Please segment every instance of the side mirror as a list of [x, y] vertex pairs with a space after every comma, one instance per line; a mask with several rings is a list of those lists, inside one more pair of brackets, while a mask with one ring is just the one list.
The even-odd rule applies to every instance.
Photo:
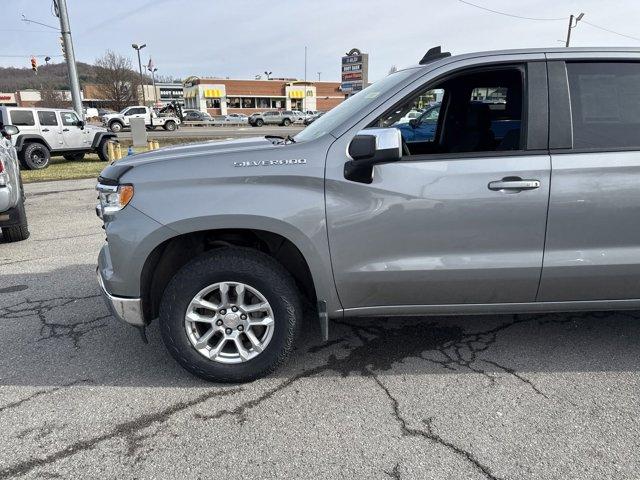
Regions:
[[78, 120], [76, 124], [79, 128], [84, 129], [85, 125], [85, 122], [82, 120]]
[[348, 155], [353, 159], [345, 163], [345, 178], [365, 183], [370, 183], [372, 178], [372, 167], [377, 164], [399, 161], [402, 157], [402, 138], [400, 130], [392, 127], [390, 128], [373, 128], [360, 131], [351, 141], [348, 148]]
[[4, 126], [1, 131], [2, 135], [9, 138], [13, 135], [15, 135], [19, 133], [19, 129], [17, 126], [11, 125], [4, 125]]
[[414, 118], [409, 120], [409, 125], [414, 129], [418, 127], [419, 123], [419, 122], [418, 118]]

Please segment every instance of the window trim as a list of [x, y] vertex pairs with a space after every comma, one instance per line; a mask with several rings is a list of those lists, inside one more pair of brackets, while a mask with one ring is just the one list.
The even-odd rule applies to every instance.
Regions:
[[[492, 154], [499, 154], [494, 156], [504, 156], [505, 153], [513, 155], [525, 155], [534, 154], [541, 149], [539, 145], [532, 149], [528, 149], [530, 132], [529, 111], [531, 85], [529, 71], [531, 64], [540, 64], [546, 69], [546, 60], [526, 60], [502, 63], [490, 63], [461, 68], [450, 71], [429, 80], [418, 87], [413, 89], [390, 107], [374, 118], [365, 128], [370, 128], [383, 117], [391, 113], [410, 98], [414, 97], [422, 92], [429, 90], [430, 86], [436, 85], [456, 77], [473, 73], [488, 72], [502, 70], [520, 70], [522, 81], [522, 102], [521, 139], [522, 145], [519, 150], [499, 151], [443, 153], [413, 155], [399, 162], [414, 161], [419, 157], [422, 161], [432, 158], [465, 158], [477, 156], [488, 157]], [[548, 140], [548, 128], [549, 120], [547, 114], [539, 121], [532, 124], [535, 128], [534, 132], [538, 137], [541, 135]], [[533, 91], [544, 94], [542, 98], [548, 102], [546, 83], [541, 86], [539, 82]], [[449, 106], [448, 97], [450, 93], [445, 91], [441, 104], [441, 113], [444, 106], [446, 117]], [[442, 134], [442, 117], [440, 115], [436, 129], [436, 139]], [[544, 152], [548, 153], [548, 144], [545, 140]]]

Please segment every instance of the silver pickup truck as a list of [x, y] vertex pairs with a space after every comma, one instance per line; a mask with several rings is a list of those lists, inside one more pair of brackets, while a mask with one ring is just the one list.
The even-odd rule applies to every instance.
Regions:
[[20, 132], [16, 126], [6, 125], [0, 129], [0, 228], [2, 232], [2, 237], [5, 242], [12, 242], [24, 240], [29, 237], [29, 233], [24, 205], [24, 192], [20, 175], [18, 158], [14, 147], [11, 141], [11, 135], [16, 135]]
[[[100, 213], [108, 238], [98, 258], [98, 280], [116, 317], [141, 328], [157, 318], [166, 348], [186, 370], [212, 381], [247, 381], [273, 370], [291, 351], [301, 323], [303, 300], [316, 307], [320, 329], [326, 339], [330, 317], [477, 314], [628, 309], [640, 309], [640, 107], [636, 86], [640, 84], [640, 48], [564, 48], [486, 52], [451, 56], [437, 49], [429, 51], [418, 64], [389, 75], [332, 109], [294, 137], [260, 137], [168, 148], [130, 157], [106, 168], [99, 178]], [[402, 120], [407, 113], [441, 99], [441, 105], [427, 133], [417, 121], [409, 128]]]

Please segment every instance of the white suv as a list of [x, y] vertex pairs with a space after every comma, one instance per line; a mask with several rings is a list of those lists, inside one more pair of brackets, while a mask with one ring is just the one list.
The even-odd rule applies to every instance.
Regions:
[[103, 128], [87, 124], [77, 116], [76, 111], [63, 109], [8, 107], [2, 106], [0, 110], [0, 122], [20, 127], [20, 134], [12, 136], [12, 142], [18, 152], [18, 156], [23, 167], [29, 169], [42, 169], [48, 166], [51, 156], [63, 156], [69, 160], [82, 160], [86, 153], [95, 152], [103, 162], [108, 160], [107, 149], [107, 140], [116, 138], [115, 134]]

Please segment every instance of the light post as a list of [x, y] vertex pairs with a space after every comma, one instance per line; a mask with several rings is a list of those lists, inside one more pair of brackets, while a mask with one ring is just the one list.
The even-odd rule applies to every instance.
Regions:
[[154, 95], [154, 103], [157, 104], [158, 102], [157, 92], [156, 88], [155, 79], [155, 73], [157, 69], [153, 63], [152, 59], [150, 57], [147, 67], [147, 69], [151, 72], [152, 76], [152, 80]]
[[146, 44], [139, 45], [135, 44], [132, 44], [132, 48], [134, 48], [137, 52], [139, 66], [140, 78], [141, 85], [143, 98], [143, 103], [146, 107], [146, 98], [143, 81], [143, 76], [141, 62], [140, 50], [141, 50], [146, 47]]
[[272, 73], [272, 71], [264, 71], [265, 76], [266, 74], [267, 80], [270, 80], [270, 76]]
[[[570, 44], [571, 30], [576, 27], [579, 21], [583, 18], [585, 14], [581, 13], [576, 17], [573, 16], [575, 15], [570, 15], [568, 28], [566, 42], [565, 46], [569, 48]], [[575, 17], [575, 22], [574, 24], [574, 19]]]
[[321, 73], [323, 72], [318, 71], [320, 72], [317, 72], [318, 77], [318, 81], [321, 81]]

